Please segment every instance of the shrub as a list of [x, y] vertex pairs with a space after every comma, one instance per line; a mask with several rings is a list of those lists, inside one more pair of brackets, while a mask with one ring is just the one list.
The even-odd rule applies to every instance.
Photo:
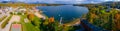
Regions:
[[2, 16], [4, 17], [0, 18], [0, 22], [7, 17], [8, 16]]

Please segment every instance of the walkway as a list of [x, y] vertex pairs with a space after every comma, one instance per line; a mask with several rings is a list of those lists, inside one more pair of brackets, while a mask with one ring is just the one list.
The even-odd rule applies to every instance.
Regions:
[[20, 16], [16, 15], [13, 15], [9, 22], [4, 29], [0, 30], [1, 31], [9, 31], [10, 27], [13, 22], [19, 22], [20, 20]]

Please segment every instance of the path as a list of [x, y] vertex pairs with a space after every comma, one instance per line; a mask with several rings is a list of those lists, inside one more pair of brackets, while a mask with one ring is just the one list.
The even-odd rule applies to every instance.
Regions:
[[[9, 14], [4, 20], [3, 19], [1, 23], [0, 21], [0, 26], [4, 21], [5, 23], [5, 20], [9, 17], [11, 16]], [[1, 25], [0, 27], [0, 31], [2, 30]]]
[[12, 17], [4, 29], [0, 30], [1, 31], [9, 31], [10, 27], [13, 22], [19, 22], [20, 20], [20, 16], [16, 15], [13, 15]]

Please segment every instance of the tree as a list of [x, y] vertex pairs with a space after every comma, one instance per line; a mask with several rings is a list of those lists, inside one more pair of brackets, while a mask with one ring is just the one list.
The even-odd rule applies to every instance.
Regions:
[[33, 21], [34, 17], [34, 14], [29, 14], [27, 15], [29, 20]]

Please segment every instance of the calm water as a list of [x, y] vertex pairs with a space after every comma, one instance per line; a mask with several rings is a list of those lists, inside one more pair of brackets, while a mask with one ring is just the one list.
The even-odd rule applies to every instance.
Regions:
[[62, 17], [64, 21], [69, 21], [74, 19], [72, 18], [79, 18], [84, 14], [88, 13], [88, 9], [85, 7], [76, 6], [68, 5], [64, 5], [60, 6], [42, 6], [36, 7], [39, 9], [43, 11], [43, 13], [49, 17], [50, 17], [54, 16], [56, 20], [60, 20], [61, 16]]

